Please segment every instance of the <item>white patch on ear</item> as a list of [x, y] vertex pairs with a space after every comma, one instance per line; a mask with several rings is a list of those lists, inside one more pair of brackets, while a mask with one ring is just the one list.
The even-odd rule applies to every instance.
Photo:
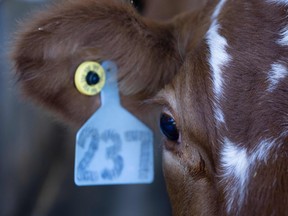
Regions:
[[226, 192], [227, 208], [228, 213], [231, 211], [235, 196], [239, 195], [238, 204], [239, 209], [243, 202], [245, 195], [245, 190], [249, 176], [249, 160], [246, 149], [238, 147], [227, 138], [225, 138], [223, 143], [223, 147], [221, 153], [221, 167], [224, 173], [222, 177], [225, 180], [229, 181], [229, 178], [233, 178], [235, 182], [233, 188], [226, 188]]
[[268, 79], [269, 85], [268, 90], [269, 92], [273, 92], [277, 87], [278, 83], [288, 75], [288, 71], [287, 67], [282, 64], [278, 63], [275, 63], [271, 65], [271, 69], [268, 73]]
[[226, 1], [227, 0], [221, 0], [218, 5], [217, 5], [211, 18], [212, 22], [210, 27], [206, 35], [207, 44], [209, 48], [210, 53], [209, 62], [210, 68], [212, 72], [213, 91], [215, 95], [214, 111], [216, 120], [219, 123], [225, 123], [224, 115], [220, 107], [219, 102], [223, 94], [223, 84], [224, 82], [222, 73], [223, 67], [227, 66], [227, 65], [231, 59], [230, 55], [226, 51], [228, 44], [226, 38], [225, 38], [219, 34], [220, 25], [218, 23], [218, 17]]
[[280, 31], [280, 36], [281, 38], [277, 40], [277, 43], [282, 46], [288, 46], [288, 26], [287, 26]]

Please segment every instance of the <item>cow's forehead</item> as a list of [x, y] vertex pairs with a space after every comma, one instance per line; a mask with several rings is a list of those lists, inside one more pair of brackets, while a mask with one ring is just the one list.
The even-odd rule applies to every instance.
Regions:
[[[228, 116], [235, 116], [237, 112], [245, 113], [246, 109], [252, 110], [254, 100], [267, 99], [273, 95], [267, 93], [277, 92], [277, 84], [280, 84], [286, 76], [286, 67], [288, 36], [288, 22], [286, 6], [287, 1], [229, 1], [221, 0], [211, 13], [209, 25], [206, 24], [207, 20], [203, 19], [203, 24], [197, 25], [203, 32], [203, 26], [207, 26], [206, 31], [195, 46], [191, 46], [186, 55], [184, 63], [169, 88], [165, 88], [166, 96], [168, 93], [171, 102], [171, 97], [176, 100], [178, 95], [189, 97], [202, 89], [206, 88], [209, 94], [212, 90], [212, 97], [215, 121], [220, 125], [223, 124], [230, 126], [236, 130], [233, 125], [233, 121]], [[190, 106], [189, 99], [183, 101], [179, 106]], [[243, 124], [237, 124], [240, 128]], [[243, 104], [247, 104], [247, 106], [240, 106]], [[197, 32], [197, 28], [192, 31]], [[191, 41], [196, 41], [192, 37]], [[240, 107], [236, 110], [234, 107]], [[251, 108], [247, 107], [248, 103]]]
[[[261, 121], [267, 121], [267, 119], [257, 117], [261, 111], [264, 116], [265, 112], [271, 111], [267, 101], [278, 103], [274, 95], [280, 92], [287, 75], [287, 38], [287, 12], [284, 5], [272, 4], [267, 1], [220, 1], [219, 5], [223, 3], [218, 15], [212, 18], [211, 24], [206, 35], [206, 39], [209, 51], [208, 58], [208, 62], [210, 66], [210, 70], [214, 100], [214, 113], [218, 126], [224, 126], [229, 129], [229, 133], [238, 135], [233, 137], [240, 143], [251, 141], [255, 134], [259, 133], [258, 138], [265, 135], [260, 132], [269, 130], [269, 127]], [[252, 118], [255, 124], [255, 130], [248, 130], [248, 126], [251, 122]], [[241, 115], [241, 118], [234, 117]]]
[[[229, 1], [221, 0], [214, 11], [211, 20], [211, 24], [205, 37], [208, 48], [208, 63], [210, 68], [211, 84], [213, 95], [212, 99], [213, 103], [212, 107], [219, 140], [219, 172], [221, 176], [227, 202], [227, 211], [231, 213], [237, 204], [239, 213], [246, 197], [243, 191], [254, 190], [246, 186], [252, 182], [251, 172], [255, 176], [259, 167], [268, 160], [277, 161], [277, 155], [283, 146], [286, 128], [282, 126], [288, 123], [285, 115], [288, 97], [286, 84], [288, 79], [287, 56], [287, 1]], [[231, 184], [231, 178], [235, 181]]]
[[[280, 97], [288, 97], [283, 95], [288, 75], [288, 67], [287, 63], [288, 33], [287, 1], [262, 1], [258, 0], [248, 1], [230, 1], [220, 0], [210, 15], [210, 22], [205, 33], [196, 46], [191, 47], [181, 68], [172, 83], [162, 90], [159, 95], [170, 103], [177, 112], [201, 115], [201, 109], [196, 107], [205, 107], [206, 117], [210, 106], [213, 114], [213, 119], [205, 121], [214, 121], [217, 128], [223, 140], [232, 140], [240, 146], [245, 145], [248, 152], [255, 148], [259, 143], [263, 143], [263, 139], [272, 139], [285, 132], [277, 124], [285, 124], [284, 119], [279, 113], [284, 112], [280, 108], [283, 104]], [[271, 103], [279, 104], [278, 114], [271, 114]], [[266, 132], [273, 126], [278, 129], [268, 137]], [[182, 115], [184, 120], [191, 121], [188, 115]], [[207, 20], [203, 20], [204, 25]], [[198, 28], [202, 28], [200, 23]], [[273, 123], [277, 119], [278, 123]]]

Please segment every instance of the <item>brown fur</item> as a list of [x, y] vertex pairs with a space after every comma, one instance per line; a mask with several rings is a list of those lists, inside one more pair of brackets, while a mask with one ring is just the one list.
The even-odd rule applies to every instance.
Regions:
[[[269, 70], [272, 63], [279, 60], [287, 66], [287, 47], [281, 47], [275, 43], [277, 34], [287, 23], [286, 8], [282, 6], [272, 6], [259, 0], [247, 0], [228, 1], [219, 17], [221, 28], [220, 33], [227, 39], [229, 46], [227, 51], [233, 58], [232, 63], [223, 69], [225, 81], [225, 96], [220, 102], [227, 122], [225, 126], [216, 124], [214, 117], [211, 73], [207, 60], [209, 56], [205, 35], [211, 23], [210, 17], [218, 1], [209, 1], [205, 7], [195, 11], [182, 14], [167, 22], [156, 22], [140, 16], [127, 2], [114, 0], [69, 0], [50, 7], [45, 11], [38, 13], [32, 21], [25, 25], [18, 35], [13, 53], [15, 68], [24, 92], [42, 104], [55, 111], [78, 125], [82, 124], [100, 105], [99, 97], [87, 97], [78, 93], [73, 83], [73, 78], [76, 67], [85, 60], [95, 60], [100, 61], [108, 59], [116, 62], [120, 71], [119, 84], [122, 95], [122, 103], [145, 120], [145, 114], [139, 112], [139, 104], [147, 103], [158, 104], [174, 116], [181, 135], [181, 143], [164, 141], [164, 168], [167, 185], [175, 215], [227, 215], [226, 209], [227, 199], [225, 190], [232, 190], [234, 179], [223, 181], [220, 160], [221, 139], [226, 136], [241, 147], [247, 148], [248, 153], [253, 153], [255, 146], [260, 139], [272, 137], [277, 138], [277, 146], [270, 153], [268, 163], [258, 163], [250, 169], [254, 176], [249, 182], [243, 206], [237, 206], [238, 193], [233, 201], [233, 207], [229, 215], [287, 215], [288, 193], [287, 148], [287, 135], [283, 136], [283, 131], [287, 130], [287, 112], [288, 108], [287, 77], [279, 85], [278, 89], [271, 95], [267, 95], [267, 80], [263, 73]], [[146, 15], [153, 17], [147, 8]]]
[[[34, 19], [19, 36], [21, 38], [16, 45], [14, 57], [17, 63], [16, 70], [24, 84], [24, 91], [28, 94], [38, 98], [43, 103], [72, 120], [82, 123], [95, 109], [95, 98], [89, 98], [79, 94], [73, 84], [74, 69], [85, 60], [99, 60], [110, 59], [116, 61], [120, 70], [121, 87], [123, 94], [139, 93], [139, 95], [149, 95], [154, 93], [168, 82], [177, 71], [177, 67], [180, 63], [180, 58], [176, 48], [176, 42], [168, 25], [160, 25], [150, 21], [142, 20], [130, 5], [115, 1], [96, 1], [87, 0], [83, 1], [65, 1], [36, 16], [41, 18]], [[170, 74], [172, 76], [164, 76], [164, 72]], [[141, 72], [141, 80], [137, 78]], [[161, 63], [154, 60], [161, 59]], [[155, 73], [151, 76], [151, 71]]]

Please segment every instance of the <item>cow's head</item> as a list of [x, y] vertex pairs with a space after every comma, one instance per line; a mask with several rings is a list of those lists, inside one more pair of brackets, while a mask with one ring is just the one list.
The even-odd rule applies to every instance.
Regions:
[[98, 96], [90, 97], [80, 94], [74, 86], [73, 79], [77, 66], [87, 60], [112, 60], [116, 62], [120, 71], [119, 82], [123, 103], [136, 114], [145, 119], [148, 114], [139, 114], [139, 106], [143, 103], [162, 107], [158, 117], [164, 135], [163, 164], [165, 176], [175, 215], [283, 215], [287, 213], [288, 193], [288, 147], [287, 143], [288, 109], [288, 66], [287, 61], [288, 35], [287, 0], [262, 0], [208, 1], [206, 7], [180, 15], [165, 23], [156, 22], [139, 15], [129, 3], [117, 0], [70, 0], [57, 4], [46, 11], [41, 11], [30, 23], [25, 24], [15, 43], [14, 56], [15, 68], [24, 92], [42, 104], [80, 126], [85, 122], [98, 107], [100, 102]]

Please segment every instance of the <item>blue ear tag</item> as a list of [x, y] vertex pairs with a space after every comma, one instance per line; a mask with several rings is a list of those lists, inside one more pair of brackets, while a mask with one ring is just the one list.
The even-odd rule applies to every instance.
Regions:
[[153, 133], [149, 128], [121, 106], [120, 101], [119, 92], [117, 84], [117, 67], [113, 62], [107, 61], [102, 64], [106, 74], [106, 82], [101, 93], [101, 106], [80, 129], [77, 134], [76, 140], [75, 171], [74, 181], [78, 186], [99, 185], [132, 184], [152, 183], [154, 177], [153, 158]]

